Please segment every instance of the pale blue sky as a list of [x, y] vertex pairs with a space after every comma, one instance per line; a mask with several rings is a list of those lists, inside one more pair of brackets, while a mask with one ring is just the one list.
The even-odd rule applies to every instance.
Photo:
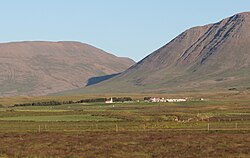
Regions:
[[78, 0], [0, 0], [0, 42], [23, 41], [32, 41], [36, 40], [43, 41], [47, 40], [52, 41], [78, 41], [90, 44], [116, 55], [130, 57], [137, 61], [141, 59], [155, 50], [168, 42], [178, 34], [191, 27], [215, 22], [239, 12], [250, 11], [250, 0], [170, 0]]

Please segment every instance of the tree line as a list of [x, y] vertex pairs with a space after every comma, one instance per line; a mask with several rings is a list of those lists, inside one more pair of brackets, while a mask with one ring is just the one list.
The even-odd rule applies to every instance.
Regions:
[[[90, 99], [84, 99], [77, 101], [61, 101], [63, 102], [55, 101], [38, 102], [29, 103], [25, 103], [17, 104], [13, 105], [16, 107], [21, 106], [51, 106], [62, 105], [69, 104], [86, 103], [100, 103], [104, 102], [108, 100], [107, 98], [92, 98]], [[122, 102], [133, 101], [132, 98], [128, 97], [122, 97], [118, 98], [114, 97], [115, 98], [112, 98], [114, 102]]]

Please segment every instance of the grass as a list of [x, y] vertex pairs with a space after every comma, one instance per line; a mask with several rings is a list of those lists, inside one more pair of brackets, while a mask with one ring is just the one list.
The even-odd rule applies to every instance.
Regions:
[[[4, 134], [0, 135], [1, 140], [0, 144], [2, 148], [2, 153], [7, 155], [10, 157], [27, 157], [28, 154], [31, 157], [85, 157], [130, 157], [175, 157], [179, 158], [184, 157], [238, 157], [241, 155], [248, 157], [250, 153], [249, 148], [250, 134], [245, 132], [214, 132], [184, 131], [175, 131], [165, 132], [157, 131], [155, 132], [89, 132], [74, 134], [74, 135], [66, 132], [62, 133], [44, 133], [36, 134], [38, 133], [16, 134]], [[12, 148], [8, 148], [8, 144], [15, 144]]]
[[[206, 98], [205, 94], [192, 94], [192, 98], [204, 97], [206, 101], [191, 101], [179, 103], [147, 103], [143, 102], [106, 104], [95, 103], [91, 104], [80, 104], [49, 106], [5, 107], [0, 107], [0, 157], [104, 157], [210, 157], [250, 157], [249, 145], [250, 131], [250, 98], [249, 94], [229, 94], [222, 93], [221, 96], [216, 96], [210, 93]], [[135, 98], [143, 98], [143, 95], [136, 95]], [[175, 98], [178, 94], [173, 95]]]
[[12, 117], [8, 117], [0, 118], [0, 120], [11, 121], [117, 121], [120, 119], [106, 117], [100, 116], [82, 115], [60, 115], [56, 116], [26, 116]]

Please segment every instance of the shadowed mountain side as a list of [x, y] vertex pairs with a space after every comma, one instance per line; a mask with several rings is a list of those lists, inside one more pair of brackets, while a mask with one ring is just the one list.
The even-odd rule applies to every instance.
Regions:
[[74, 93], [127, 93], [132, 92], [159, 93], [185, 91], [206, 91], [210, 90], [247, 89], [250, 87], [250, 18], [250, 12], [244, 12], [225, 19], [217, 23], [191, 28], [182, 33], [163, 47], [157, 50], [127, 70], [115, 77], [102, 83], [85, 88], [67, 92], [67, 94]]
[[125, 70], [135, 63], [132, 59], [117, 57], [102, 50], [86, 44], [78, 42], [16, 42], [14, 43], [6, 43], [0, 44], [0, 73], [1, 71], [0, 80], [0, 96], [32, 95], [45, 95], [62, 91], [84, 87], [87, 83], [89, 78], [96, 76], [100, 76], [119, 73]]
[[120, 74], [121, 73], [119, 73], [115, 74], [107, 75], [103, 76], [93, 77], [89, 79], [86, 86], [89, 86], [97, 84], [106, 80], [108, 80]]

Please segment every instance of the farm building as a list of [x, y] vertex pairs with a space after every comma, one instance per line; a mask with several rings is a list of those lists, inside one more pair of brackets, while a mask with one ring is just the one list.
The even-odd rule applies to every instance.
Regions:
[[113, 103], [113, 98], [111, 98], [111, 99], [106, 101], [105, 103]]
[[148, 98], [150, 99], [145, 101], [152, 102], [183, 102], [187, 101], [186, 97], [185, 99], [181, 98], [183, 99], [167, 99], [163, 98], [151, 97], [152, 98]]

